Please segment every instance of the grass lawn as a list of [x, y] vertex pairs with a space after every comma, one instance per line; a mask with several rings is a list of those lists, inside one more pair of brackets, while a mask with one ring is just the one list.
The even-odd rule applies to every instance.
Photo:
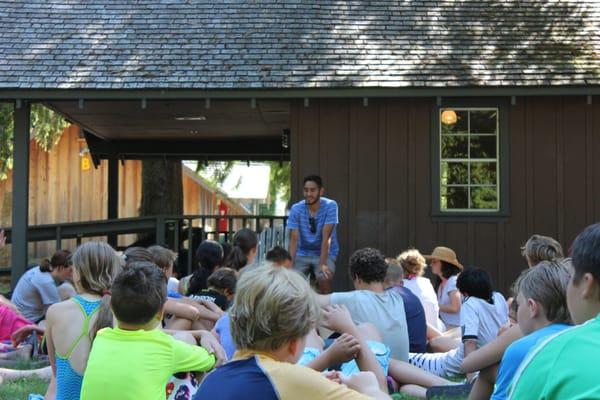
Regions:
[[45, 394], [49, 382], [36, 378], [30, 378], [28, 379], [23, 379], [6, 383], [0, 385], [0, 399], [7, 400], [27, 400], [30, 393]]

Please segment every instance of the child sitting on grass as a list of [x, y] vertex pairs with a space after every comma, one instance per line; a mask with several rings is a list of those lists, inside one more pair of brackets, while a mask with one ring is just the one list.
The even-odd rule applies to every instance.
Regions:
[[216, 304], [221, 310], [225, 311], [229, 306], [230, 302], [234, 297], [237, 279], [236, 273], [233, 269], [224, 267], [216, 270], [207, 278], [207, 289], [201, 290], [194, 293], [189, 293], [190, 299], [198, 301], [204, 300]]
[[529, 352], [513, 378], [509, 398], [516, 399], [595, 399], [600, 398], [600, 382], [598, 378], [597, 361], [600, 356], [600, 224], [595, 224], [588, 227], [578, 235], [572, 246], [572, 265], [569, 270], [570, 279], [566, 291], [566, 300], [573, 322], [581, 325], [563, 331], [545, 340]]
[[209, 374], [201, 385], [193, 399], [229, 400], [245, 398], [252, 399], [312, 399], [365, 399], [370, 398], [389, 399], [388, 395], [381, 391], [378, 380], [372, 372], [360, 372], [349, 377], [336, 375], [346, 386], [339, 385], [313, 370], [296, 364], [304, 349], [307, 335], [316, 325], [319, 314], [319, 307], [315, 296], [306, 280], [299, 274], [288, 269], [265, 266], [248, 271], [239, 280], [235, 299], [230, 314], [233, 339], [238, 349], [233, 360]]
[[508, 309], [504, 297], [500, 294], [493, 291], [490, 277], [484, 270], [477, 268], [467, 268], [458, 277], [457, 286], [464, 298], [460, 313], [460, 320], [462, 332], [462, 341], [458, 348], [442, 353], [410, 353], [410, 363], [439, 376], [450, 377], [457, 375], [462, 375], [461, 364], [463, 358], [480, 347], [493, 340], [497, 335], [500, 328], [508, 322]]
[[570, 317], [566, 301], [566, 290], [569, 279], [568, 271], [563, 263], [543, 261], [534, 268], [524, 271], [515, 284], [517, 295], [516, 300], [518, 307], [517, 317], [520, 328], [525, 336], [511, 344], [505, 351], [500, 365], [496, 382], [496, 386], [491, 399], [497, 400], [506, 399], [510, 383], [517, 369], [529, 351], [541, 340], [569, 327]]
[[216, 357], [202, 348], [181, 342], [157, 329], [162, 319], [167, 290], [165, 274], [151, 262], [134, 262], [118, 275], [113, 285], [110, 304], [118, 324], [117, 328], [107, 328], [98, 332], [89, 358], [81, 392], [81, 400], [106, 399], [129, 399], [164, 400], [166, 384], [172, 374], [179, 372], [194, 371], [205, 372], [215, 367]]

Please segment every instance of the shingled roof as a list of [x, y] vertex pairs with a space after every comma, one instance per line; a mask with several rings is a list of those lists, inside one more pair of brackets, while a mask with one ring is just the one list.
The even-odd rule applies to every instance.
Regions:
[[600, 2], [595, 0], [546, 1], [528, 0], [413, 0], [392, 1], [274, 0], [186, 0], [101, 0], [87, 1], [65, 0], [0, 0], [0, 89], [197, 89], [385, 87], [443, 87], [600, 85]]

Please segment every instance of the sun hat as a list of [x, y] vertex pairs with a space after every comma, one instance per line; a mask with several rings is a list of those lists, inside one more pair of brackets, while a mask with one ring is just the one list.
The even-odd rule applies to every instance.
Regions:
[[441, 246], [434, 248], [434, 249], [431, 255], [426, 255], [424, 256], [426, 260], [430, 261], [434, 259], [444, 261], [453, 265], [457, 267], [461, 270], [463, 270], [463, 266], [458, 260], [455, 253], [452, 249]]

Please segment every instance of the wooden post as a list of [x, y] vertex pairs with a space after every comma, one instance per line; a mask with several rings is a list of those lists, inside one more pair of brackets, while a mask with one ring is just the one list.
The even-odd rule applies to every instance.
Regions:
[[14, 111], [13, 154], [13, 205], [12, 210], [11, 251], [11, 287], [14, 289], [19, 279], [25, 271], [28, 263], [28, 211], [29, 189], [29, 158], [30, 124], [30, 112], [31, 106], [28, 101], [18, 101]]
[[[108, 160], [108, 206], [107, 215], [108, 219], [114, 219], [118, 218], [119, 185], [119, 165], [117, 156], [112, 154]], [[116, 247], [118, 243], [118, 235], [114, 234], [108, 234], [108, 242], [111, 246]]]

